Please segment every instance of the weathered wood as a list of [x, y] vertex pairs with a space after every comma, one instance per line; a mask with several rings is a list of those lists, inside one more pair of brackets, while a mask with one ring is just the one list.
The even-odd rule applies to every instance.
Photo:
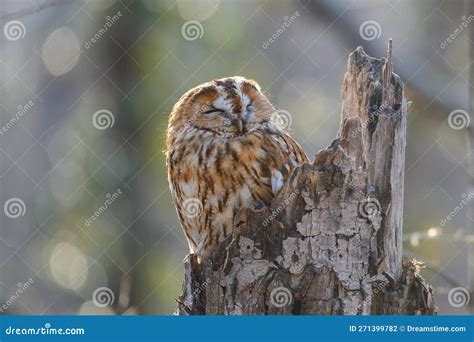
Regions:
[[295, 169], [289, 180], [269, 207], [259, 210], [243, 209], [236, 219], [233, 235], [220, 247], [211, 260], [198, 261], [195, 255], [189, 255], [185, 261], [185, 278], [177, 312], [183, 315], [205, 314], [212, 315], [266, 315], [270, 314], [305, 315], [374, 314], [433, 314], [435, 310], [431, 289], [419, 276], [420, 264], [412, 260], [402, 263], [402, 227], [404, 168], [407, 106], [400, 78], [392, 72], [390, 43], [388, 60], [369, 57], [360, 46], [350, 54], [342, 91], [342, 114], [340, 127], [337, 137], [328, 148], [319, 152], [313, 164], [305, 164]]

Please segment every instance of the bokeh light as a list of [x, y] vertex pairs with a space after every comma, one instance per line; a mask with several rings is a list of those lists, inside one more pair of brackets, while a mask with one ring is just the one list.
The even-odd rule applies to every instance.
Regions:
[[75, 33], [66, 27], [61, 27], [52, 32], [47, 38], [42, 47], [42, 56], [44, 64], [47, 69], [52, 75], [57, 76], [63, 75], [73, 69], [79, 60], [80, 54], [79, 42]]
[[68, 242], [59, 242], [51, 252], [49, 262], [50, 270], [54, 280], [60, 285], [73, 290], [79, 289], [87, 279], [88, 271], [87, 259], [80, 249]]

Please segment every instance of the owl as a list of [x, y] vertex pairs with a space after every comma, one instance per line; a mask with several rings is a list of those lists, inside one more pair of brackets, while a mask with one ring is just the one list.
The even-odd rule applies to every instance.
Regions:
[[241, 208], [248, 207], [253, 208], [268, 205], [281, 188], [294, 168], [309, 159], [302, 148], [285, 130], [276, 110], [262, 92], [260, 87], [255, 81], [236, 76], [212, 81], [200, 85], [186, 92], [174, 106], [169, 117], [165, 152], [168, 171], [168, 178], [173, 200], [191, 252], [201, 257], [210, 257], [217, 246], [232, 233], [234, 217]]

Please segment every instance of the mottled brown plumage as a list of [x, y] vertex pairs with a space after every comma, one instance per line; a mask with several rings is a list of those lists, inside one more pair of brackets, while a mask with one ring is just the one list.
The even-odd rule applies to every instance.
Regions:
[[295, 166], [309, 160], [303, 150], [283, 128], [277, 112], [262, 92], [256, 82], [239, 77], [232, 77], [208, 82], [189, 90], [175, 105], [169, 117], [166, 154], [168, 170], [168, 177], [174, 203], [192, 253], [207, 256], [232, 232], [234, 215], [243, 207], [253, 207], [262, 204], [268, 205], [281, 188]]

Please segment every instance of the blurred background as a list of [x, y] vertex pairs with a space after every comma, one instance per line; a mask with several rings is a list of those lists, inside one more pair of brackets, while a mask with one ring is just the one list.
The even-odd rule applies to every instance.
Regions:
[[406, 97], [413, 102], [409, 112], [405, 187], [404, 248], [407, 257], [415, 257], [427, 263], [422, 276], [435, 287], [436, 301], [441, 314], [472, 314], [474, 267], [473, 195], [472, 180], [469, 93], [473, 91], [470, 50], [474, 41], [469, 32], [474, 24], [474, 9], [471, 1], [455, 0], [368, 0], [262, 1], [178, 0], [1, 0], [0, 63], [1, 90], [0, 120], [0, 281], [0, 314], [116, 314], [173, 315], [183, 279], [183, 260], [188, 250], [168, 189], [163, 151], [167, 117], [174, 103], [186, 90], [210, 79], [238, 75], [257, 80], [276, 106], [292, 113], [291, 131], [310, 156], [329, 145], [336, 135], [340, 117], [340, 94], [348, 53], [360, 44], [372, 57], [386, 56], [387, 39], [394, 38], [394, 69], [406, 84]]

